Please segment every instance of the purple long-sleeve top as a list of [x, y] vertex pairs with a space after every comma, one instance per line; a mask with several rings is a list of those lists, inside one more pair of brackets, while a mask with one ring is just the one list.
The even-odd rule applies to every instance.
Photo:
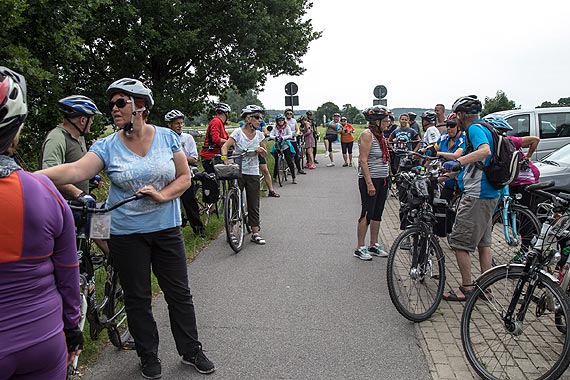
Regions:
[[79, 272], [75, 238], [73, 217], [70, 209], [53, 184], [45, 176], [29, 173], [22, 170], [16, 170], [0, 180], [0, 358], [28, 347], [62, 333], [62, 328], [73, 328], [77, 326], [80, 318], [80, 303]]

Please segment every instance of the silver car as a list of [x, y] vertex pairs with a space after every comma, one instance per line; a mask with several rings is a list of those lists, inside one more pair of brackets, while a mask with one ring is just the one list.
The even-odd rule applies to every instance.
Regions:
[[536, 165], [540, 171], [540, 182], [555, 181], [555, 188], [566, 187], [570, 190], [570, 144], [569, 144], [554, 151], [540, 160]]

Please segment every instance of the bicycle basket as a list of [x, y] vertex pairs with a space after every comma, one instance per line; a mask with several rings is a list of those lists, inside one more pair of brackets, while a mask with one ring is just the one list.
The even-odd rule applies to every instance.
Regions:
[[223, 180], [231, 180], [236, 179], [241, 177], [241, 169], [240, 165], [235, 163], [229, 164], [218, 164], [214, 165], [215, 172], [218, 179]]

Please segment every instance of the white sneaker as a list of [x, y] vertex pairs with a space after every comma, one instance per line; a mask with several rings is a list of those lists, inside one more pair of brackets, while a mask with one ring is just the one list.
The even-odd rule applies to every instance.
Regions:
[[368, 247], [368, 250], [369, 254], [374, 256], [381, 257], [388, 257], [389, 255], [386, 251], [382, 249], [382, 245], [378, 243], [377, 242], [374, 246], [370, 247]]
[[328, 167], [334, 167], [335, 165], [335, 163], [333, 162], [331, 162], [325, 165]]
[[354, 256], [362, 260], [368, 261], [372, 260], [372, 256], [368, 253], [368, 249], [365, 247], [360, 247], [359, 249], [354, 251]]

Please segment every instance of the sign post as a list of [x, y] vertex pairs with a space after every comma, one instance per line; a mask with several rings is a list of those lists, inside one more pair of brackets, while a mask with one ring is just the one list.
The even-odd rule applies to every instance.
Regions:
[[298, 87], [296, 83], [292, 82], [290, 82], [285, 85], [285, 94], [286, 92], [285, 101], [285, 106], [287, 107], [291, 107], [292, 111], [294, 106], [298, 106], [299, 104], [299, 97], [297, 96], [296, 95], [298, 91]]

